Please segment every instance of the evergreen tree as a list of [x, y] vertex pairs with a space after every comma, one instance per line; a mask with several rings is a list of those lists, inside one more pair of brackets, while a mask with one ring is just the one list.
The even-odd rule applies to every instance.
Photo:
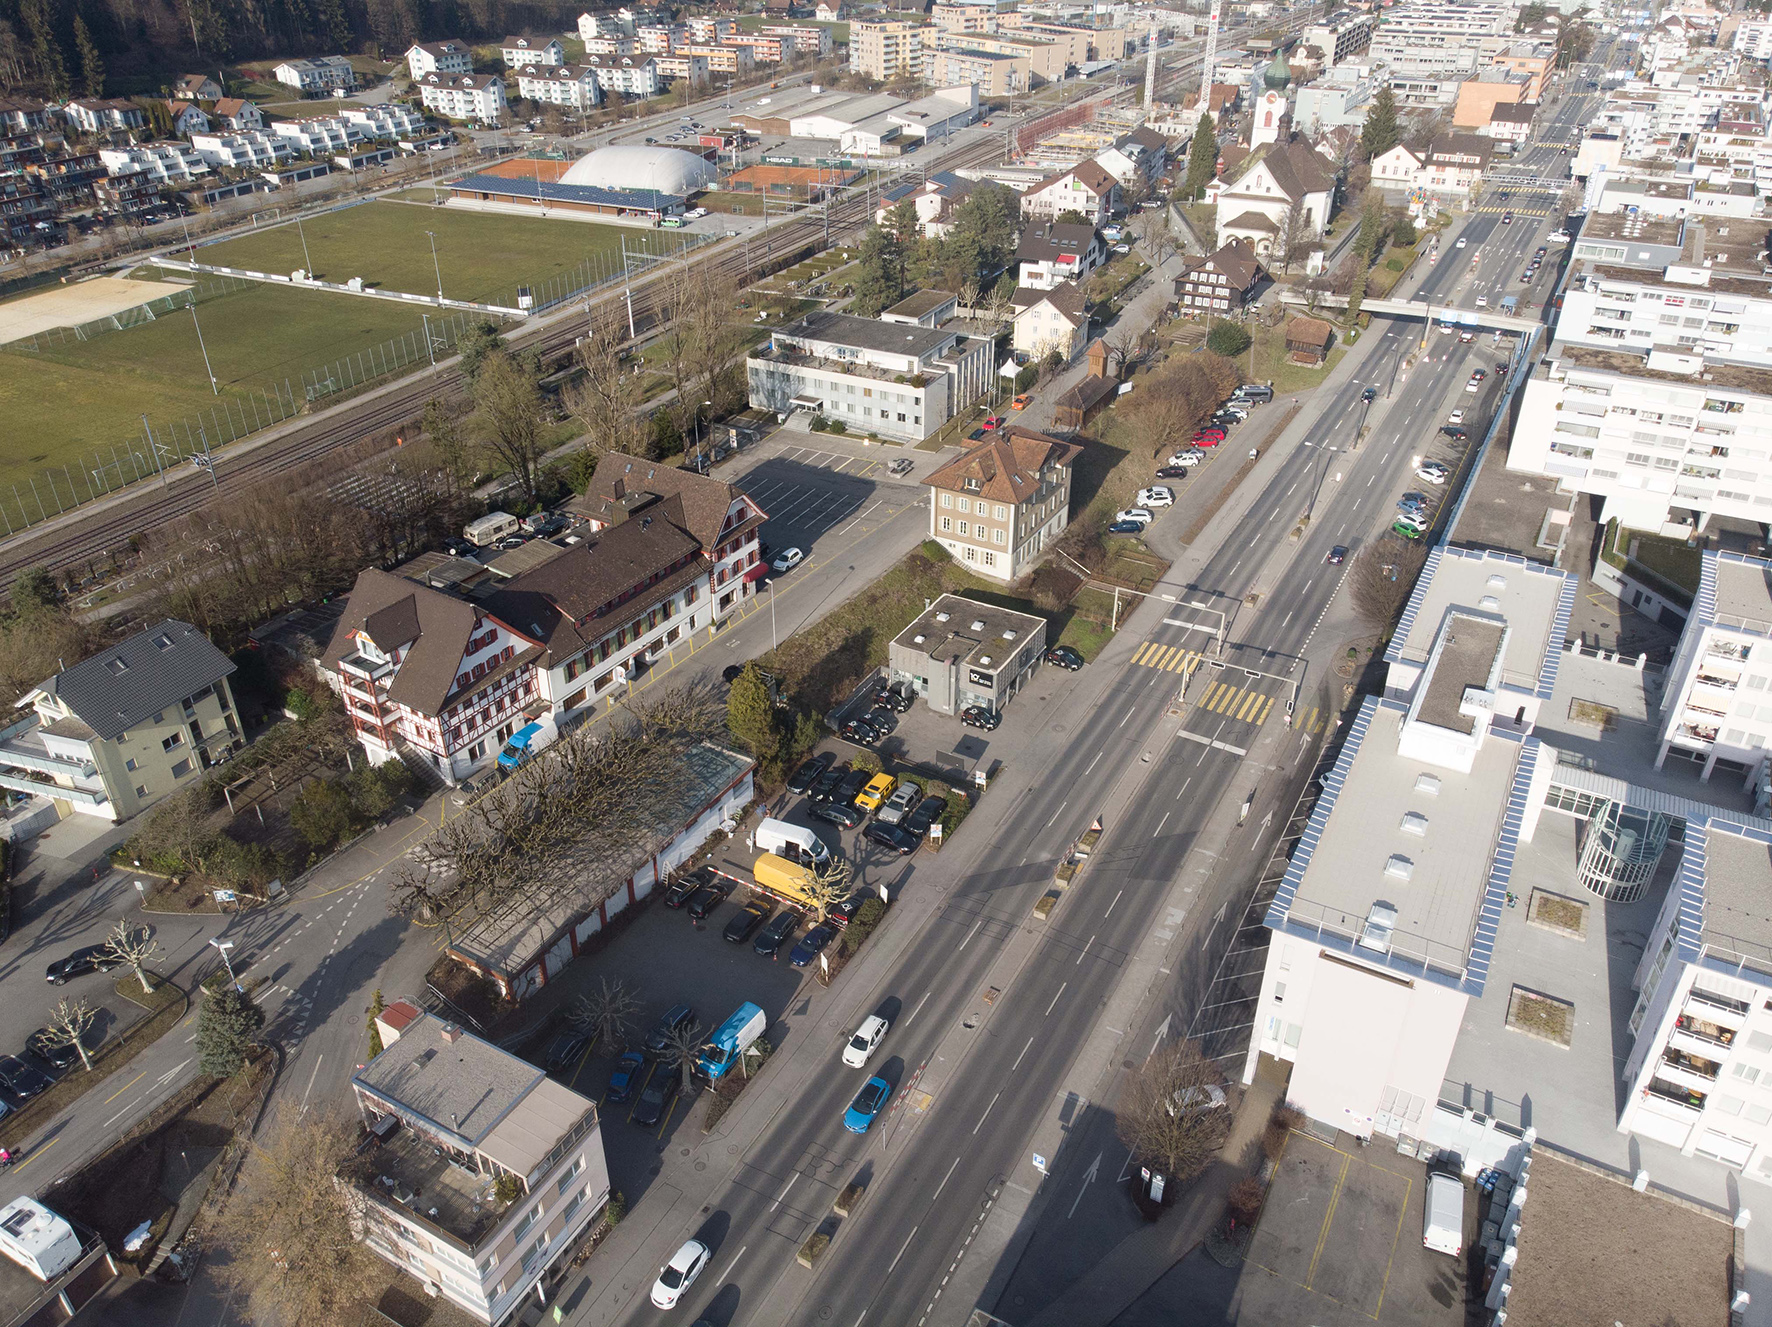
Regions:
[[385, 1010], [386, 1006], [380, 988], [376, 988], [367, 1015], [369, 1039], [368, 1057], [372, 1060], [385, 1049], [379, 1027], [376, 1021]]
[[101, 55], [83, 18], [76, 13], [73, 23], [73, 32], [77, 51], [81, 62], [84, 91], [89, 98], [100, 98], [104, 97], [105, 69]]
[[760, 765], [768, 765], [779, 756], [782, 740], [779, 723], [766, 681], [756, 663], [752, 661], [744, 666], [743, 672], [732, 683], [728, 699], [728, 726], [735, 738], [747, 748]]
[[1394, 95], [1387, 83], [1380, 87], [1374, 98], [1361, 132], [1361, 150], [1369, 161], [1394, 148], [1402, 139], [1402, 131], [1398, 118]]
[[1368, 280], [1368, 270], [1365, 263], [1361, 263], [1357, 267], [1350, 290], [1347, 311], [1349, 326], [1356, 326], [1365, 294]]
[[1183, 191], [1190, 200], [1197, 200], [1215, 176], [1218, 156], [1216, 135], [1210, 115], [1202, 112], [1190, 148]]
[[316, 8], [323, 35], [337, 51], [347, 50], [352, 43], [353, 31], [341, 0], [317, 0]]
[[199, 1017], [196, 1039], [201, 1073], [214, 1077], [230, 1077], [243, 1066], [254, 1035], [264, 1024], [264, 1012], [231, 983], [222, 982], [218, 988], [205, 994]]
[[47, 0], [21, 0], [19, 12], [30, 34], [31, 48], [39, 75], [54, 98], [63, 100], [68, 94], [70, 86], [65, 64], [53, 24]]
[[891, 229], [877, 225], [869, 228], [863, 238], [859, 260], [861, 270], [856, 280], [852, 311], [862, 317], [872, 317], [901, 298], [905, 275], [905, 246]]

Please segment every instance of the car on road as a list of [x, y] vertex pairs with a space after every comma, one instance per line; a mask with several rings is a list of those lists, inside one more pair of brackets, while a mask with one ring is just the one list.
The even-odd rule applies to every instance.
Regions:
[[834, 759], [834, 754], [828, 751], [818, 753], [800, 764], [789, 778], [786, 785], [787, 791], [796, 795], [804, 795], [810, 792], [819, 779], [830, 767]]
[[77, 949], [67, 956], [48, 965], [45, 978], [51, 985], [60, 985], [74, 977], [93, 972], [107, 972], [120, 965], [122, 961], [106, 942]]
[[1473, 376], [1464, 386], [1464, 392], [1473, 394], [1480, 389], [1480, 381]]
[[854, 1098], [844, 1114], [844, 1127], [851, 1132], [864, 1135], [884, 1109], [891, 1095], [892, 1087], [885, 1079], [876, 1076], [868, 1080]]
[[1521, 284], [1530, 284], [1536, 274], [1535, 269], [1528, 269], [1522, 273], [1519, 279]]
[[1345, 545], [1336, 545], [1328, 551], [1325, 560], [1327, 565], [1340, 565], [1344, 563], [1348, 551]]
[[1441, 334], [1452, 334], [1457, 330], [1454, 324], [1450, 322], [1443, 321], [1438, 325], [1438, 329]]
[[898, 787], [878, 812], [878, 822], [890, 825], [896, 825], [901, 823], [909, 813], [924, 797], [923, 791], [917, 784], [905, 782]]
[[845, 1046], [841, 1059], [845, 1066], [853, 1068], [863, 1068], [882, 1043], [890, 1027], [888, 1020], [876, 1014], [865, 1018]]
[[690, 1026], [695, 1021], [692, 1007], [686, 1003], [671, 1006], [648, 1033], [642, 1044], [645, 1052], [655, 1057], [664, 1055], [671, 1050], [672, 1036], [681, 1029]]
[[730, 687], [742, 674], [745, 666], [739, 664], [732, 664], [725, 667], [722, 671], [722, 681]]
[[722, 877], [717, 878], [699, 887], [686, 904], [685, 911], [690, 918], [696, 921], [704, 921], [729, 895], [732, 885]]
[[1137, 535], [1142, 533], [1145, 527], [1143, 523], [1134, 521], [1116, 521], [1107, 526], [1106, 533], [1121, 535]]
[[753, 943], [754, 952], [763, 956], [774, 956], [791, 937], [798, 928], [800, 916], [790, 908], [779, 913], [762, 928]]
[[1135, 502], [1144, 507], [1165, 507], [1174, 505], [1175, 497], [1173, 490], [1165, 486], [1152, 486], [1139, 491]]
[[1460, 249], [1467, 247], [1467, 237], [1461, 236], [1457, 240], [1454, 247]]
[[711, 1257], [709, 1247], [698, 1240], [691, 1239], [685, 1242], [662, 1269], [651, 1291], [651, 1303], [662, 1310], [674, 1307], [704, 1269]]
[[589, 1039], [587, 1035], [574, 1029], [566, 1029], [558, 1033], [549, 1044], [545, 1052], [544, 1067], [548, 1073], [561, 1073], [574, 1065], [588, 1044]]
[[610, 1073], [605, 1099], [606, 1103], [622, 1103], [628, 1101], [637, 1089], [645, 1068], [646, 1059], [638, 1050], [626, 1050], [618, 1057]]
[[1461, 408], [1452, 410], [1449, 414], [1448, 419], [1449, 424], [1454, 425], [1458, 425], [1463, 423], [1465, 418], [1465, 410]]
[[1154, 513], [1146, 508], [1136, 506], [1123, 509], [1114, 516], [1114, 522], [1135, 522], [1141, 525], [1147, 525], [1154, 520]]
[[[26, 1040], [26, 1048], [29, 1053], [58, 1071], [67, 1069], [80, 1060], [80, 1054], [73, 1042], [64, 1039], [62, 1034], [45, 1027], [35, 1030]], [[79, 1039], [89, 1055], [96, 1051], [100, 1042], [98, 1035], [90, 1029]]]
[[1158, 479], [1171, 480], [1186, 480], [1189, 476], [1189, 468], [1177, 465], [1167, 465], [1156, 469], [1154, 477]]
[[990, 709], [980, 706], [972, 706], [964, 709], [960, 717], [963, 724], [987, 731], [993, 731], [1001, 724], [1000, 716]]
[[1461, 344], [1468, 344], [1473, 342], [1475, 338], [1475, 333], [1470, 330], [1464, 330], [1459, 333], [1458, 339]]
[[1539, 246], [1536, 250], [1535, 255], [1535, 261], [1541, 261], [1546, 257], [1548, 252], [1547, 247], [1543, 246]]
[[1480, 368], [1472, 371], [1471, 376], [1471, 381], [1480, 382], [1485, 381], [1488, 375], [1488, 371]]
[[25, 1100], [34, 1097], [52, 1086], [54, 1080], [17, 1056], [5, 1055], [0, 1057], [0, 1086], [15, 1098]]
[[783, 550], [774, 560], [771, 564], [771, 569], [778, 574], [787, 572], [799, 565], [805, 559], [804, 551], [796, 547], [790, 547]]
[[1046, 652], [1045, 661], [1070, 671], [1079, 671], [1084, 665], [1085, 661], [1079, 652], [1071, 647], [1063, 645], [1055, 645]]
[[1501, 220], [1503, 224], [1511, 224], [1514, 218], [1514, 213], [1510, 210], [1503, 214]]
[[1362, 401], [1369, 403], [1375, 400], [1377, 394], [1375, 386], [1367, 386], [1363, 389], [1361, 397]]
[[1002, 417], [993, 415], [986, 418], [983, 422], [982, 427], [987, 431], [995, 430], [1003, 424], [1004, 420]]
[[848, 802], [834, 799], [815, 802], [808, 809], [810, 815], [838, 826], [844, 829], [854, 829], [861, 825], [866, 819], [865, 815]]
[[920, 839], [927, 834], [931, 826], [940, 819], [947, 809], [947, 803], [945, 798], [930, 796], [921, 801], [903, 823], [903, 828]]
[[789, 956], [790, 967], [800, 968], [808, 966], [822, 953], [837, 933], [837, 928], [827, 922], [815, 926], [808, 931], [793, 948]]
[[1012, 400], [1010, 408], [1015, 411], [1025, 410], [1032, 400], [1031, 394], [1019, 394]]
[[920, 837], [911, 833], [900, 825], [883, 823], [877, 820], [868, 825], [862, 834], [866, 840], [901, 855], [910, 855], [921, 843]]
[[742, 943], [750, 938], [754, 931], [770, 917], [772, 906], [762, 899], [752, 899], [744, 904], [740, 911], [727, 924], [723, 932], [723, 938], [730, 943]]

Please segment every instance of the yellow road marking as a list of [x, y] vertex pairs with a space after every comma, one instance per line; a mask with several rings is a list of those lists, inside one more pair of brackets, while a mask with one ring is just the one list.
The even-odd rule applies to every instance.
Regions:
[[131, 1087], [145, 1075], [145, 1070], [120, 1088], [110, 1096], [106, 1098], [106, 1105]]
[[1143, 664], [1147, 662], [1149, 657], [1153, 655], [1159, 647], [1153, 642], [1147, 641], [1141, 645], [1135, 654], [1133, 660], [1134, 664]]
[[1348, 1169], [1352, 1159], [1351, 1155], [1343, 1153], [1343, 1163], [1335, 1184], [1327, 1210], [1320, 1229], [1319, 1239], [1303, 1284], [1308, 1288], [1314, 1277], [1321, 1255], [1327, 1239]]

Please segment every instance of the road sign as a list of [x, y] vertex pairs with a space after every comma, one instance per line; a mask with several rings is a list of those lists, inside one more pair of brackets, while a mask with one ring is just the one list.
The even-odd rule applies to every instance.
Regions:
[[215, 900], [220, 903], [228, 903], [235, 902], [237, 897], [236, 893], [231, 890], [221, 889], [217, 889], [212, 892]]
[[1047, 1167], [1047, 1158], [1035, 1152], [1032, 1157], [1032, 1163], [1035, 1169], [1045, 1175]]

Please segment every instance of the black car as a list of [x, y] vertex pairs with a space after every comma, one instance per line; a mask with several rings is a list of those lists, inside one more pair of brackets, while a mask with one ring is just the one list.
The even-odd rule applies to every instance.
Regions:
[[841, 737], [858, 745], [869, 746], [878, 741], [882, 735], [866, 718], [854, 717], [844, 722], [839, 731]]
[[864, 829], [864, 836], [867, 840], [896, 852], [900, 855], [908, 855], [919, 846], [922, 839], [899, 825], [891, 825], [875, 820]]
[[589, 1039], [584, 1033], [568, 1029], [556, 1034], [545, 1052], [545, 1069], [551, 1073], [562, 1072], [574, 1064], [587, 1045]]
[[729, 921], [723, 932], [723, 938], [729, 943], [743, 943], [771, 914], [771, 905], [761, 900], [754, 899], [744, 905], [740, 912]]
[[1347, 553], [1347, 546], [1335, 545], [1326, 556], [1326, 564], [1331, 565], [1340, 565], [1344, 563]]
[[713, 881], [714, 874], [704, 866], [677, 878], [668, 885], [663, 896], [663, 903], [668, 908], [675, 909], [682, 908], [699, 889]]
[[693, 1008], [687, 1004], [680, 1004], [669, 1008], [646, 1036], [643, 1045], [646, 1052], [655, 1056], [663, 1056], [671, 1050], [671, 1038], [675, 1032], [694, 1023]]
[[1191, 469], [1179, 466], [1165, 466], [1157, 469], [1155, 473], [1155, 478], [1176, 481], [1185, 480], [1191, 476]]
[[847, 897], [831, 907], [827, 913], [827, 923], [841, 929], [845, 929], [865, 902], [875, 896], [871, 891], [863, 889], [853, 892]]
[[802, 763], [788, 779], [786, 786], [788, 792], [798, 795], [804, 795], [811, 792], [814, 786], [831, 765], [834, 758], [831, 752], [821, 752]]
[[51, 1086], [53, 1082], [48, 1076], [18, 1057], [10, 1055], [0, 1056], [0, 1086], [16, 1098], [28, 1099], [37, 1095]]
[[877, 702], [877, 707], [886, 709], [898, 714], [906, 713], [912, 708], [914, 701], [914, 691], [909, 682], [900, 681], [892, 684], [882, 693]]
[[797, 968], [808, 966], [829, 944], [836, 934], [836, 928], [827, 921], [811, 928], [790, 953], [790, 965]]
[[665, 1071], [655, 1071], [645, 1089], [641, 1092], [631, 1115], [632, 1122], [643, 1127], [651, 1127], [659, 1124], [674, 1103], [681, 1087], [681, 1073], [674, 1066]]
[[1368, 386], [1363, 389], [1361, 397], [1362, 401], [1369, 403], [1375, 400], [1377, 394], [1375, 386]]
[[1440, 432], [1451, 439], [1462, 440], [1468, 436], [1467, 430], [1461, 426], [1451, 425], [1441, 426]]
[[833, 798], [828, 800], [816, 801], [808, 808], [810, 814], [815, 817], [837, 825], [844, 829], [853, 829], [860, 825], [866, 818], [862, 812], [853, 806], [852, 802]]
[[50, 984], [59, 985], [73, 977], [96, 971], [107, 972], [120, 965], [121, 961], [107, 943], [82, 948], [49, 965], [46, 970], [46, 977]]
[[694, 920], [703, 922], [728, 895], [732, 886], [722, 879], [716, 879], [700, 886], [690, 898], [685, 909], [687, 914]]
[[836, 791], [834, 799], [846, 805], [853, 805], [855, 799], [867, 785], [872, 776], [868, 770], [851, 768], [845, 771], [844, 777]]
[[865, 720], [881, 738], [890, 735], [896, 728], [898, 720], [895, 714], [883, 706], [878, 706], [865, 714]]
[[791, 909], [786, 909], [771, 920], [758, 934], [753, 944], [754, 953], [765, 956], [773, 956], [793, 935], [798, 928], [800, 917]]
[[[80, 1053], [73, 1043], [62, 1040], [61, 1036], [47, 1028], [39, 1028], [27, 1038], [26, 1047], [30, 1054], [57, 1070], [65, 1070], [80, 1060]], [[99, 1043], [98, 1036], [90, 1029], [81, 1038], [81, 1042], [89, 1055], [96, 1051]]]
[[902, 823], [902, 827], [909, 833], [921, 839], [928, 831], [931, 825], [938, 821], [947, 809], [947, 800], [941, 797], [925, 797], [911, 812]]
[[961, 720], [964, 724], [987, 731], [994, 731], [1000, 724], [1000, 717], [995, 712], [979, 706], [971, 706], [962, 711]]
[[743, 673], [743, 665], [733, 663], [722, 670], [722, 681], [729, 686], [737, 680]]
[[1060, 645], [1051, 648], [1046, 652], [1045, 661], [1070, 671], [1079, 671], [1084, 665], [1085, 661], [1078, 651], [1071, 647]]
[[848, 773], [846, 767], [839, 766], [827, 770], [820, 775], [811, 793], [811, 799], [815, 804], [831, 800], [836, 796]]

